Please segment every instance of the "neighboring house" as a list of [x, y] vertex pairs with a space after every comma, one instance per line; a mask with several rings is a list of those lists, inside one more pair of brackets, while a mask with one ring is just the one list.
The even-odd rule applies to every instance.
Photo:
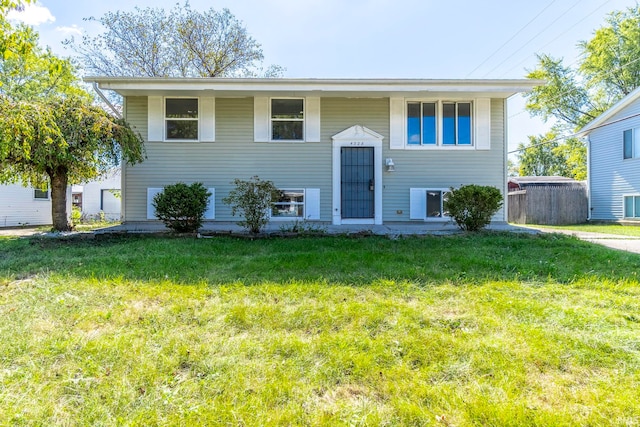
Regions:
[[83, 215], [93, 218], [98, 218], [103, 215], [107, 220], [116, 221], [121, 219], [121, 177], [120, 168], [114, 170], [99, 180], [93, 181], [82, 185], [82, 211]]
[[580, 130], [579, 134], [588, 138], [588, 183], [590, 220], [619, 221], [640, 221], [640, 87], [628, 95]]
[[[22, 186], [18, 184], [13, 184], [9, 185], [0, 185], [0, 227], [32, 226], [39, 225], [48, 225], [52, 224], [52, 209], [50, 196], [50, 192]], [[69, 188], [68, 196], [69, 204], [68, 210], [70, 213], [70, 207], [71, 193]]]
[[[233, 187], [232, 179], [256, 176], [273, 181], [284, 193], [270, 214], [273, 221], [310, 220], [334, 224], [381, 224], [387, 222], [446, 221], [443, 211], [443, 196], [450, 188], [472, 183], [497, 187], [506, 196], [507, 165], [506, 99], [513, 94], [529, 90], [544, 82], [531, 80], [292, 79], [152, 78], [88, 77], [86, 82], [97, 82], [101, 89], [115, 90], [124, 97], [125, 119], [143, 136], [147, 158], [142, 164], [123, 166], [123, 220], [129, 222], [156, 220], [151, 200], [164, 186], [178, 182], [202, 182], [212, 193], [206, 220], [235, 221], [230, 208], [221, 201]], [[493, 221], [506, 221], [505, 208], [494, 216]]]

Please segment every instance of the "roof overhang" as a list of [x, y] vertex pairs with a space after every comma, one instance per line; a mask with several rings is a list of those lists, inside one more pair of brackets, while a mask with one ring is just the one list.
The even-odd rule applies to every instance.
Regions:
[[592, 131], [606, 124], [611, 119], [614, 117], [625, 108], [640, 98], [640, 87], [630, 93], [586, 125], [577, 132], [576, 135], [582, 137], [587, 135]]
[[257, 92], [262, 96], [311, 96], [334, 97], [384, 97], [397, 96], [438, 97], [445, 96], [478, 97], [507, 98], [517, 93], [529, 91], [535, 87], [546, 84], [543, 80], [522, 79], [500, 80], [449, 80], [427, 79], [339, 79], [243, 78], [172, 78], [150, 77], [90, 77], [83, 78], [85, 82], [98, 84], [99, 89], [113, 90], [124, 96], [170, 95], [179, 93], [183, 96], [196, 95], [202, 96], [203, 91], [211, 96], [228, 97], [241, 97], [254, 96]]

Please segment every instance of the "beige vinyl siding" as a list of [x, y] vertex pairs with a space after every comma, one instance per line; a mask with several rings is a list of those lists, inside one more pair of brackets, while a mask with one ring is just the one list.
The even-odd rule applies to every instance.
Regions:
[[[497, 187], [505, 194], [505, 183], [504, 146], [505, 142], [504, 121], [504, 102], [500, 99], [491, 99], [491, 150], [455, 149], [437, 149], [389, 150], [386, 132], [379, 132], [386, 136], [383, 148], [383, 157], [392, 158], [395, 165], [396, 172], [383, 172], [383, 222], [402, 221], [409, 221], [409, 196], [410, 188], [444, 188], [457, 187], [467, 184], [489, 185]], [[494, 220], [505, 221], [504, 209], [502, 209], [494, 216]]]
[[[151, 187], [160, 187], [180, 181], [188, 183], [201, 182], [207, 187], [216, 188], [216, 221], [233, 221], [239, 218], [231, 216], [229, 207], [221, 202], [233, 186], [231, 182], [236, 178], [246, 179], [256, 175], [263, 179], [269, 179], [281, 188], [319, 188], [321, 197], [321, 219], [329, 222], [331, 211], [331, 143], [255, 143], [253, 133], [253, 98], [216, 98], [216, 143], [168, 142], [150, 142], [146, 144], [147, 159], [143, 163], [127, 168], [125, 195], [126, 199], [124, 216], [126, 221], [146, 221], [146, 188]], [[146, 123], [146, 104], [128, 103], [127, 118], [138, 127], [138, 121]]]
[[[389, 98], [321, 98], [321, 139], [319, 143], [292, 143], [254, 142], [254, 111], [253, 98], [216, 98], [216, 143], [194, 143], [150, 142], [146, 144], [147, 161], [126, 169], [124, 215], [126, 221], [146, 221], [146, 188], [159, 187], [180, 181], [188, 183], [198, 181], [209, 187], [216, 188], [216, 221], [234, 221], [229, 208], [221, 202], [232, 187], [231, 181], [235, 178], [248, 178], [254, 175], [271, 180], [283, 188], [320, 188], [320, 220], [329, 223], [332, 219], [332, 136], [354, 125], [362, 125], [384, 136], [383, 143], [383, 158], [375, 160], [383, 163], [385, 158], [392, 158], [396, 166], [396, 173], [383, 172], [383, 221], [409, 221], [409, 188], [445, 188], [471, 183], [496, 186], [505, 192], [504, 127], [504, 100], [494, 99], [491, 104], [492, 130], [491, 150], [456, 149], [406, 150], [389, 150]], [[146, 96], [127, 99], [127, 118], [146, 139], [147, 115]], [[502, 210], [494, 219], [505, 220]]]

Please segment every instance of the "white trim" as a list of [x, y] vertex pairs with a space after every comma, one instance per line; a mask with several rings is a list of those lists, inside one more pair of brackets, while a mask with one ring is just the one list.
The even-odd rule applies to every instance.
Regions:
[[[200, 97], [194, 96], [166, 96], [163, 98], [162, 111], [163, 127], [162, 131], [163, 133], [163, 137], [162, 142], [200, 142], [202, 139], [201, 128], [202, 124], [201, 115], [201, 102]], [[166, 111], [166, 104], [168, 99], [195, 99], [198, 105], [197, 118], [167, 118]], [[195, 121], [198, 123], [197, 130], [198, 134], [196, 139], [171, 139], [167, 138], [167, 120], [178, 121]]]
[[200, 120], [199, 127], [199, 140], [202, 142], [215, 142], [215, 97], [201, 97], [200, 99], [198, 115]]
[[443, 194], [452, 191], [448, 188], [428, 187], [421, 187], [419, 188], [410, 188], [410, 220], [421, 220], [425, 222], [437, 222], [450, 221], [452, 217], [444, 215], [444, 197], [441, 197], [441, 211], [443, 215], [438, 217], [431, 217], [427, 216], [427, 192], [432, 191], [437, 191]]
[[147, 137], [148, 141], [159, 142], [164, 141], [165, 126], [164, 117], [164, 97], [160, 96], [148, 96], [148, 122]]
[[391, 97], [389, 101], [390, 115], [390, 135], [389, 148], [392, 150], [404, 149], [407, 130], [406, 129], [406, 102], [405, 98], [399, 97]]
[[304, 134], [306, 142], [321, 142], [321, 97], [306, 97], [304, 106], [305, 110], [304, 111], [305, 129]]
[[[382, 142], [383, 136], [363, 126], [355, 125], [331, 137], [332, 139], [332, 165], [333, 169], [332, 180], [333, 193], [332, 214], [332, 225], [351, 224], [369, 224], [382, 225], [382, 180], [383, 170], [382, 165], [384, 160], [382, 154]], [[340, 149], [343, 147], [374, 147], [374, 219], [343, 219], [341, 213], [341, 154]]]
[[147, 189], [147, 219], [154, 220], [158, 219], [155, 214], [155, 210], [152, 204], [153, 198], [158, 194], [164, 190], [164, 187], [151, 187]]
[[254, 142], [268, 142], [270, 139], [270, 97], [255, 96], [254, 99]]
[[472, 118], [474, 138], [473, 144], [477, 150], [491, 150], [491, 98], [477, 98], [474, 103], [474, 108], [472, 109], [474, 116]]
[[203, 219], [208, 220], [214, 220], [215, 218], [215, 188], [208, 188], [208, 190], [211, 194], [208, 199], [208, 204], [203, 216]]
[[[297, 143], [306, 142], [307, 134], [306, 124], [307, 122], [307, 103], [305, 97], [298, 97], [274, 96], [269, 98], [268, 123], [269, 126], [268, 131], [269, 132], [268, 139], [269, 142], [280, 143]], [[272, 114], [272, 110], [273, 100], [287, 100], [285, 99], [296, 100], [302, 100], [303, 106], [303, 115], [302, 119], [273, 119]], [[273, 139], [273, 121], [281, 121], [302, 122], [302, 139], [293, 139], [289, 140], [285, 139]]]

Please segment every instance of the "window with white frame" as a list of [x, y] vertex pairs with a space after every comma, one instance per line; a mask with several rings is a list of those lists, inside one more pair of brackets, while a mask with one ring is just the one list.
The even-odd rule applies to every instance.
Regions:
[[275, 98], [271, 100], [271, 114], [270, 118], [271, 124], [271, 140], [278, 141], [304, 141], [304, 99]]
[[472, 102], [431, 101], [427, 102], [411, 101], [407, 103], [407, 145], [412, 146], [473, 146]]
[[271, 211], [271, 218], [294, 219], [304, 219], [305, 217], [304, 207], [305, 197], [305, 189], [285, 189], [280, 190], [278, 200], [273, 205]]
[[640, 158], [640, 129], [631, 129], [623, 131], [623, 159]]
[[640, 195], [632, 195], [628, 196], [624, 196], [624, 218], [640, 218]]
[[34, 189], [34, 199], [39, 200], [49, 200], [49, 190], [47, 189], [44, 190], [40, 189]]
[[448, 215], [446, 211], [445, 213], [444, 206], [444, 202], [448, 193], [444, 191], [440, 190], [426, 190], [426, 218], [440, 218]]
[[188, 141], [198, 141], [198, 136], [199, 118], [198, 113], [199, 107], [197, 98], [165, 98], [165, 140]]

